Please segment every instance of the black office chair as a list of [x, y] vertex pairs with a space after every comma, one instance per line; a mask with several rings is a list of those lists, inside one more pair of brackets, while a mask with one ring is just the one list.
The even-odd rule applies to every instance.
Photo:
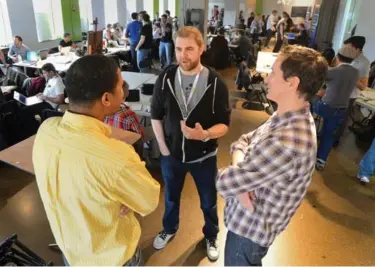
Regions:
[[18, 240], [18, 236], [14, 233], [12, 236], [7, 238], [0, 243], [0, 266], [53, 266], [53, 262], [47, 262], [45, 261], [20, 241]]

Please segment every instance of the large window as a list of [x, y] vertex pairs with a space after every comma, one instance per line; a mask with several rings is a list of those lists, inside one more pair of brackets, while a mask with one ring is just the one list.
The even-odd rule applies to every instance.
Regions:
[[12, 42], [12, 36], [11, 32], [9, 16], [7, 6], [6, 4], [6, 0], [0, 0], [0, 46], [6, 46]]
[[105, 19], [105, 24], [113, 24], [117, 22], [118, 22], [118, 9], [117, 0], [106, 0], [104, 1]]
[[91, 23], [92, 24], [93, 22], [92, 0], [79, 0], [80, 16], [81, 26], [82, 32], [87, 32], [92, 29]]
[[61, 1], [51, 0], [33, 0], [33, 5], [36, 23], [37, 33], [39, 43], [40, 42], [50, 40], [54, 40], [63, 37], [64, 32], [62, 10]]

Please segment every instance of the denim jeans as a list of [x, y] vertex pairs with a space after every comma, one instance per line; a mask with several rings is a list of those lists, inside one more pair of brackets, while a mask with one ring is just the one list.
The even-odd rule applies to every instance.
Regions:
[[360, 162], [360, 166], [358, 174], [359, 177], [365, 177], [370, 178], [373, 176], [375, 169], [375, 139], [374, 139], [371, 146]]
[[329, 154], [336, 140], [336, 131], [344, 121], [346, 114], [346, 109], [344, 108], [339, 109], [330, 107], [321, 100], [318, 100], [311, 103], [311, 112], [321, 116], [324, 120], [323, 125], [320, 136], [320, 141], [317, 154], [317, 158], [326, 162]]
[[147, 60], [151, 51], [151, 49], [139, 49], [137, 53], [137, 65], [141, 73], [145, 73], [148, 69], [147, 67], [145, 68], [141, 68], [141, 66], [145, 67], [144, 66], [140, 64], [145, 60]]
[[187, 172], [190, 172], [195, 182], [200, 198], [200, 205], [203, 212], [205, 223], [202, 231], [207, 239], [212, 239], [216, 238], [219, 230], [218, 224], [217, 205], [217, 193], [215, 184], [215, 180], [217, 175], [217, 160], [216, 156], [207, 159], [198, 163], [183, 163], [175, 159], [171, 156], [161, 156], [161, 162], [162, 172], [165, 185], [165, 211], [163, 219], [163, 224], [164, 230], [169, 234], [174, 234], [177, 232], [179, 225], [179, 217], [181, 193]]
[[249, 239], [238, 235], [230, 231], [228, 231], [226, 240], [225, 251], [224, 266], [262, 266], [262, 260], [268, 252], [268, 248], [260, 246]]
[[[145, 264], [142, 256], [142, 252], [140, 248], [138, 247], [132, 258], [127, 261], [123, 266], [144, 266]], [[63, 254], [63, 259], [65, 266], [70, 266], [67, 260]]]
[[137, 54], [136, 50], [135, 50], [138, 44], [138, 42], [130, 42], [130, 48], [132, 60], [132, 65], [134, 73], [135, 72], [139, 72], [138, 66], [137, 63]]
[[161, 61], [161, 66], [165, 68], [172, 64], [172, 50], [173, 48], [172, 43], [164, 42], [160, 42], [159, 51], [160, 63]]

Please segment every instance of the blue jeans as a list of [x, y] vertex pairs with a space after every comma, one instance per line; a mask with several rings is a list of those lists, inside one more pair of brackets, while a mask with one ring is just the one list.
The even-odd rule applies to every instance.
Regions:
[[[127, 261], [123, 266], [144, 266], [145, 264], [145, 263], [142, 256], [142, 252], [140, 248], [138, 247], [132, 258]], [[70, 265], [67, 260], [65, 256], [63, 254], [63, 259], [65, 266], [70, 266]]]
[[215, 183], [217, 172], [217, 160], [216, 156], [210, 158], [198, 163], [183, 163], [175, 159], [171, 156], [161, 156], [161, 162], [162, 172], [165, 185], [165, 211], [163, 219], [163, 224], [164, 230], [169, 234], [174, 234], [177, 232], [179, 225], [179, 217], [181, 193], [187, 172], [190, 172], [195, 182], [200, 198], [200, 204], [203, 212], [205, 223], [202, 231], [207, 239], [212, 239], [216, 238], [219, 230], [218, 224], [217, 205], [217, 193]]
[[[148, 69], [147, 67], [144, 67], [143, 62], [149, 58], [149, 54], [151, 51], [151, 49], [139, 49], [137, 53], [137, 65], [141, 73], [145, 73]], [[143, 68], [141, 67], [142, 65], [143, 67]]]
[[159, 55], [162, 68], [163, 67], [167, 67], [172, 64], [172, 47], [173, 49], [172, 43], [169, 42], [169, 43], [160, 42], [159, 49]]
[[344, 121], [346, 114], [346, 109], [344, 108], [339, 109], [330, 107], [321, 100], [318, 100], [311, 103], [311, 112], [321, 116], [324, 120], [322, 129], [320, 134], [320, 141], [317, 154], [317, 158], [326, 162], [329, 154], [336, 140], [336, 131]]
[[225, 255], [224, 262], [225, 266], [262, 266], [262, 260], [266, 255], [268, 251], [268, 248], [260, 246], [249, 239], [238, 235], [228, 230], [226, 241], [225, 250]]
[[370, 178], [373, 176], [375, 169], [375, 139], [374, 139], [370, 148], [367, 152], [362, 159], [360, 163], [360, 166], [358, 174], [359, 177], [365, 177]]
[[138, 66], [137, 63], [137, 54], [136, 50], [135, 50], [138, 44], [138, 42], [134, 42], [130, 41], [130, 48], [132, 60], [133, 71], [135, 72], [139, 72]]

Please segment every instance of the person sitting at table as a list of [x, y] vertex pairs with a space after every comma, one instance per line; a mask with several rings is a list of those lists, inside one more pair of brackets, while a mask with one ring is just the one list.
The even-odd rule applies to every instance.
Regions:
[[[137, 133], [144, 137], [144, 132], [134, 111], [124, 103], [120, 106], [120, 110], [118, 111], [114, 114], [105, 118], [105, 123], [113, 127]], [[125, 80], [123, 83], [124, 99], [125, 99], [125, 101], [129, 94], [129, 85]]]
[[71, 34], [69, 33], [64, 33], [64, 39], [61, 40], [58, 47], [58, 48], [61, 53], [62, 48], [69, 47], [75, 48], [76, 46], [77, 45], [73, 44]]
[[299, 33], [295, 34], [295, 38], [293, 39], [288, 40], [288, 43], [291, 45], [296, 45], [307, 46], [308, 44], [308, 34], [306, 29], [305, 28], [305, 24], [303, 23], [301, 23], [297, 25], [297, 28], [298, 32]]
[[19, 61], [18, 59], [19, 55], [24, 61], [26, 58], [26, 53], [30, 51], [30, 50], [27, 46], [23, 44], [23, 40], [22, 37], [18, 36], [15, 36], [14, 39], [14, 43], [10, 48], [8, 53], [8, 57], [15, 63], [16, 63]]
[[239, 34], [239, 38], [238, 38], [231, 42], [233, 43], [231, 44], [238, 45], [238, 47], [234, 49], [234, 53], [237, 59], [240, 60], [245, 59], [248, 63], [250, 65], [252, 58], [252, 52], [251, 52], [253, 49], [252, 42], [249, 38], [245, 36], [245, 32], [243, 30], [239, 30], [238, 32]]
[[[311, 104], [311, 112], [321, 116], [324, 120], [320, 136], [320, 142], [317, 153], [316, 170], [321, 171], [324, 169], [328, 156], [335, 142], [335, 134], [337, 130], [344, 121], [349, 103], [350, 97], [359, 78], [359, 72], [351, 64], [357, 56], [357, 52], [353, 47], [347, 46], [343, 46], [338, 52], [336, 58], [337, 66], [328, 70], [326, 79], [327, 87], [325, 91], [323, 99], [315, 99]], [[318, 93], [320, 95], [324, 94]]]

